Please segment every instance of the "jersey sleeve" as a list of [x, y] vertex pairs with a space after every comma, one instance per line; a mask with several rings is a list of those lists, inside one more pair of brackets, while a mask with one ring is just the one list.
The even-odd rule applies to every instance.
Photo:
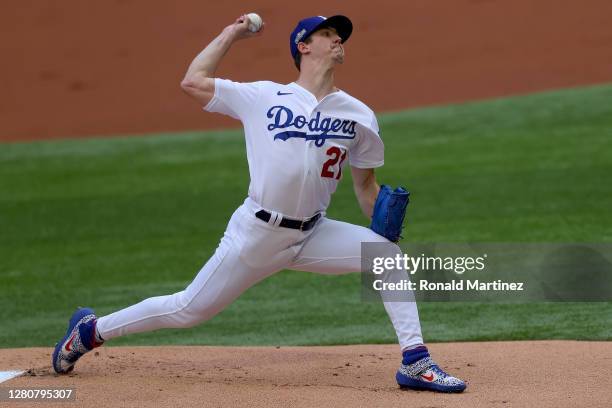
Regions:
[[260, 92], [260, 83], [256, 82], [250, 83], [242, 83], [224, 79], [215, 78], [215, 90], [213, 98], [210, 101], [203, 109], [206, 111], [224, 114], [239, 120], [244, 120], [247, 116], [247, 114], [258, 101]]
[[381, 167], [384, 163], [384, 145], [379, 135], [379, 127], [375, 116], [373, 115], [372, 122], [370, 127], [358, 124], [357, 129], [357, 141], [349, 151], [349, 162], [351, 166], [363, 169]]

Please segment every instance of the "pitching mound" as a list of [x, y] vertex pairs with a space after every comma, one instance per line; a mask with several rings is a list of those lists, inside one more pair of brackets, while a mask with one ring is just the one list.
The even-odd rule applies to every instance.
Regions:
[[[28, 370], [25, 375], [2, 384], [2, 388], [37, 387], [53, 388], [73, 387], [80, 407], [120, 406], [238, 406], [261, 407], [380, 406], [474, 407], [478, 406], [607, 407], [612, 396], [612, 342], [539, 341], [535, 342], [504, 342], [431, 344], [430, 349], [440, 365], [468, 382], [468, 390], [461, 395], [399, 390], [393, 377], [399, 363], [397, 345], [371, 345], [318, 347], [103, 347], [83, 358], [73, 374], [60, 376], [51, 372], [49, 348], [0, 350], [1, 370]], [[74, 406], [74, 401], [64, 404]]]

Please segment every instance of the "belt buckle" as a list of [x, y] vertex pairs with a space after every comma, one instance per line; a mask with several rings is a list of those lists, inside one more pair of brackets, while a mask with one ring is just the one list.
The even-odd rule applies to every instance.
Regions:
[[306, 221], [302, 221], [300, 225], [300, 226], [299, 230], [303, 232], [303, 228], [304, 228], [306, 223], [308, 222]]

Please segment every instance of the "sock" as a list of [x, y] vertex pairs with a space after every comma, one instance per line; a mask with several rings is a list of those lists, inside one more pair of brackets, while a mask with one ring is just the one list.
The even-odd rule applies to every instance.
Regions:
[[105, 341], [100, 334], [97, 327], [97, 323], [94, 327], [95, 333], [94, 337], [95, 339], [95, 343], [97, 343], [97, 345], [101, 345]]
[[403, 357], [402, 364], [409, 365], [414, 363], [426, 357], [429, 357], [430, 355], [426, 346], [422, 345], [412, 349], [406, 350], [402, 353]]

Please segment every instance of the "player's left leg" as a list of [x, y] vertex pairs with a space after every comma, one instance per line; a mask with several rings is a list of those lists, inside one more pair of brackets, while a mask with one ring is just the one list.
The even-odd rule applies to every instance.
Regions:
[[[361, 244], [365, 242], [389, 243], [381, 254], [375, 256], [393, 257], [401, 252], [400, 248], [367, 228], [343, 222], [323, 218], [306, 240], [290, 268], [296, 270], [327, 274], [340, 274], [361, 271]], [[397, 333], [403, 357], [401, 366], [396, 375], [396, 380], [401, 387], [446, 392], [461, 392], [467, 387], [463, 381], [447, 374], [432, 360], [423, 342], [417, 307], [414, 299], [407, 301], [398, 301], [394, 299], [386, 301], [383, 293], [383, 303]], [[393, 271], [394, 279], [409, 279], [406, 270]]]
[[[400, 248], [368, 228], [326, 218], [322, 218], [304, 243], [301, 249], [290, 268], [295, 270], [327, 274], [342, 274], [361, 271], [361, 242], [382, 242], [389, 243], [387, 253], [380, 256], [394, 256], [401, 252]], [[402, 350], [417, 346], [423, 343], [417, 307], [415, 301], [407, 302], [388, 301], [383, 303], [396, 331]], [[402, 278], [409, 279], [406, 271], [399, 271], [403, 274]]]

